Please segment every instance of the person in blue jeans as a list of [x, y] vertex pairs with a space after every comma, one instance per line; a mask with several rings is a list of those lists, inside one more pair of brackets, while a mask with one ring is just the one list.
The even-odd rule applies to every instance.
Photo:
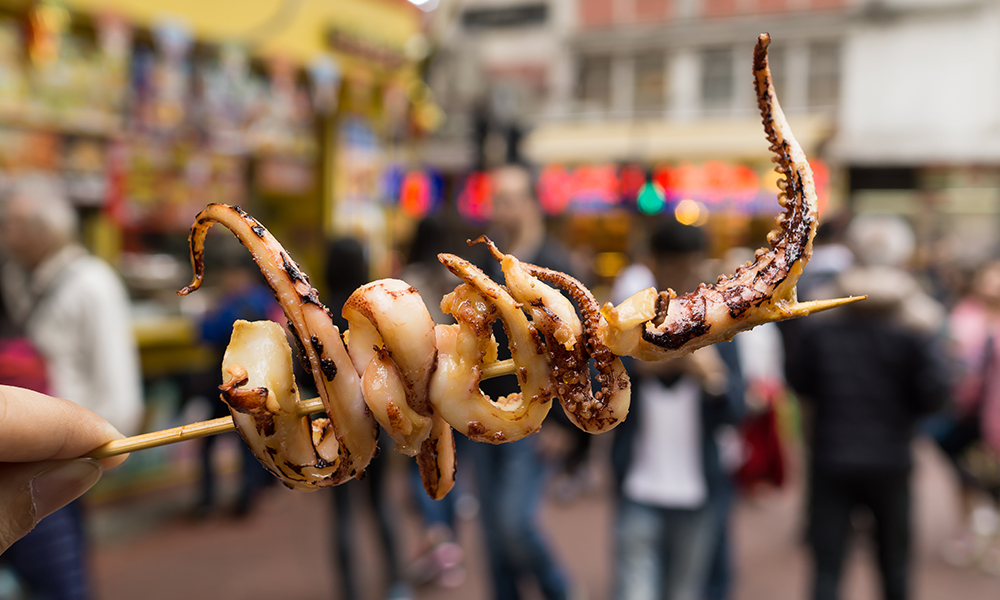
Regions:
[[[570, 579], [539, 529], [537, 519], [547, 477], [557, 465], [554, 459], [568, 447], [585, 451], [587, 446], [573, 443], [574, 436], [590, 437], [570, 423], [560, 407], [554, 406], [539, 433], [515, 442], [496, 445], [470, 443], [495, 600], [516, 600], [521, 597], [518, 586], [523, 579], [534, 579], [546, 600], [563, 600], [570, 597]], [[539, 206], [532, 193], [530, 172], [522, 165], [508, 165], [492, 171], [494, 212], [489, 234], [502, 250], [524, 261], [564, 272], [572, 272], [566, 253], [546, 236], [545, 222]], [[493, 399], [518, 391], [517, 380], [511, 376], [484, 381], [480, 388]], [[504, 281], [497, 261], [487, 257], [476, 261], [494, 281]], [[499, 323], [493, 328], [502, 359], [510, 357], [505, 333]]]

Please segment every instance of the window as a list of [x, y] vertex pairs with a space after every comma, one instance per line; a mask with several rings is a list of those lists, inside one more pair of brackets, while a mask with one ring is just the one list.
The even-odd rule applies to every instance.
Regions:
[[614, 0], [579, 0], [578, 5], [578, 14], [580, 23], [583, 28], [590, 28], [605, 27], [612, 24], [614, 20]]
[[724, 109], [731, 109], [734, 95], [733, 66], [733, 53], [728, 47], [721, 49], [710, 49], [703, 52], [702, 57], [701, 90], [701, 97], [703, 108], [710, 111], [718, 111]]
[[665, 87], [666, 83], [665, 58], [662, 52], [638, 55], [635, 59], [634, 110], [639, 113], [648, 112], [663, 111], [665, 107]]
[[820, 107], [836, 105], [839, 95], [840, 55], [840, 49], [838, 44], [833, 42], [811, 43], [809, 50], [808, 103], [810, 107]]
[[610, 105], [610, 91], [611, 61], [609, 56], [589, 56], [581, 59], [578, 83], [578, 98], [585, 109], [607, 109]]
[[634, 9], [636, 22], [645, 23], [665, 21], [670, 13], [671, 4], [670, 0], [634, 0]]

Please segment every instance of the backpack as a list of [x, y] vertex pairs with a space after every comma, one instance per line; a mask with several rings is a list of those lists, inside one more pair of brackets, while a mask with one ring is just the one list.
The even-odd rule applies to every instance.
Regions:
[[3, 303], [3, 294], [0, 292], [0, 385], [6, 385], [28, 389], [42, 393], [49, 393], [49, 383], [45, 359], [25, 333], [23, 327], [14, 323]]

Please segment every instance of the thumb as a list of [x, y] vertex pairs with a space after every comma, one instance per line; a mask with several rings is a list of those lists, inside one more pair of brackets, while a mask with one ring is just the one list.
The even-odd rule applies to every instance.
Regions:
[[35, 527], [38, 521], [82, 495], [98, 481], [103, 471], [102, 463], [93, 459], [82, 458], [71, 460], [0, 464], [0, 554]]

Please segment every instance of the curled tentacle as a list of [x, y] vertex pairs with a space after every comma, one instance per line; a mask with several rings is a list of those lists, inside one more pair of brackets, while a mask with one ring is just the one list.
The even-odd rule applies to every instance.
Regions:
[[[510, 294], [532, 314], [532, 321], [547, 338], [549, 355], [558, 396], [565, 412], [572, 422], [584, 431], [598, 433], [612, 429], [627, 416], [630, 400], [630, 381], [622, 363], [596, 335], [601, 321], [600, 306], [587, 287], [569, 275], [520, 261], [512, 255], [501, 253], [489, 239], [484, 236], [472, 243], [484, 242], [501, 265]], [[597, 379], [602, 387], [596, 393], [592, 391], [589, 363], [591, 358], [595, 359], [598, 372]], [[582, 323], [573, 306], [560, 292], [545, 284], [554, 285], [566, 291], [578, 305], [584, 319]]]
[[645, 360], [659, 360], [686, 354], [698, 348], [732, 337], [739, 332], [767, 322], [782, 320], [837, 306], [860, 298], [806, 303], [797, 303], [795, 284], [812, 253], [812, 242], [818, 222], [818, 215], [813, 174], [803, 151], [793, 135], [775, 94], [767, 59], [769, 36], [765, 33], [759, 37], [754, 53], [753, 67], [756, 91], [765, 131], [780, 176], [778, 200], [785, 211], [776, 218], [777, 229], [767, 235], [769, 247], [757, 250], [754, 261], [739, 268], [734, 275], [720, 277], [716, 284], [699, 286], [697, 290], [678, 297], [671, 291], [656, 293], [654, 289], [641, 292], [616, 309], [608, 304], [602, 311], [607, 321], [601, 328], [601, 337], [616, 354], [633, 356]]
[[298, 392], [293, 375], [291, 350], [282, 327], [270, 321], [253, 322], [237, 321], [222, 364], [226, 381], [220, 388], [223, 399], [230, 407], [236, 428], [249, 446], [262, 451], [254, 453], [265, 468], [277, 476], [290, 488], [304, 490], [315, 489], [317, 482], [330, 482], [340, 468], [338, 461], [338, 444], [329, 419], [313, 419], [297, 412]]
[[343, 309], [343, 315], [350, 325], [347, 338], [350, 355], [359, 374], [365, 400], [375, 417], [396, 441], [398, 450], [411, 456], [415, 455], [426, 491], [433, 499], [441, 499], [453, 485], [455, 468], [454, 442], [451, 429], [435, 412], [428, 398], [430, 378], [436, 364], [435, 325], [417, 290], [405, 282], [394, 279], [384, 279], [361, 286], [351, 295]]
[[348, 350], [357, 372], [362, 378], [365, 399], [376, 418], [395, 440], [400, 451], [414, 456], [430, 432], [432, 408], [427, 397], [429, 381], [436, 359], [434, 323], [417, 291], [410, 285], [396, 279], [386, 279], [363, 285], [352, 294], [343, 308], [343, 315], [350, 325], [347, 337]]
[[[435, 409], [451, 426], [473, 440], [494, 443], [512, 442], [537, 431], [551, 407], [551, 401], [556, 395], [554, 382], [541, 336], [509, 293], [470, 262], [450, 254], [439, 254], [440, 261], [465, 283], [442, 300], [441, 310], [456, 317], [457, 325], [437, 325], [438, 366], [431, 380], [430, 398]], [[500, 318], [507, 333], [521, 391], [493, 401], [479, 389], [484, 359], [496, 359], [496, 345], [491, 333], [493, 323]]]
[[[308, 278], [274, 237], [258, 222], [239, 207], [211, 204], [197, 216], [189, 238], [194, 277], [191, 284], [179, 291], [178, 295], [187, 295], [202, 285], [204, 269], [204, 245], [208, 230], [217, 222], [230, 229], [251, 253], [289, 321], [290, 327], [299, 344], [300, 356], [307, 371], [311, 373], [327, 413], [333, 434], [325, 443], [331, 458], [326, 460], [334, 467], [315, 474], [312, 486], [331, 486], [361, 475], [377, 449], [377, 426], [363, 399], [358, 378], [330, 312], [320, 301]], [[246, 440], [256, 455], [261, 456], [266, 450]]]

